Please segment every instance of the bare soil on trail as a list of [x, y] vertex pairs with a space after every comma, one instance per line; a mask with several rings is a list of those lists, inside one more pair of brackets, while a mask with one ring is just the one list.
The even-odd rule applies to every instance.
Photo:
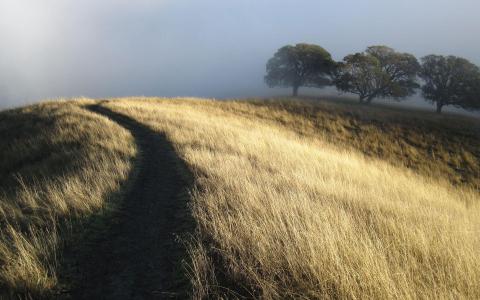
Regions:
[[74, 256], [75, 273], [80, 274], [66, 298], [77, 299], [177, 299], [187, 298], [189, 293], [188, 283], [182, 261], [186, 257], [186, 249], [177, 238], [189, 233], [194, 226], [188, 206], [188, 198], [186, 192], [189, 183], [182, 171], [182, 163], [176, 155], [173, 148], [164, 135], [160, 134], [124, 115], [112, 111], [99, 105], [87, 107], [90, 111], [106, 116], [131, 132], [135, 139], [139, 150], [136, 170], [121, 206], [109, 221], [108, 225], [85, 245], [78, 246], [80, 250], [71, 249], [70, 256]]

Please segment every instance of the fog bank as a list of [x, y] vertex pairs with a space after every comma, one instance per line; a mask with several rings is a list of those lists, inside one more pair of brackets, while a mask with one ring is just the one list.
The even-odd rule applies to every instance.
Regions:
[[224, 1], [162, 0], [158, 1], [96, 0], [76, 1], [54, 0], [39, 1], [31, 0], [0, 0], [0, 108], [10, 107], [49, 98], [81, 96], [96, 97], [110, 97], [135, 95], [158, 96], [193, 96], [223, 98], [288, 94], [288, 90], [267, 88], [263, 82], [266, 61], [280, 46], [301, 42], [316, 43], [330, 51], [337, 61], [349, 53], [361, 51], [371, 44], [386, 44], [400, 51], [410, 52], [420, 57], [431, 53], [459, 55], [480, 65], [480, 40], [476, 38], [480, 24], [480, 2], [472, 0], [448, 1], [444, 0], [404, 1], [356, 0], [325, 1], [305, 0], [236, 0]]

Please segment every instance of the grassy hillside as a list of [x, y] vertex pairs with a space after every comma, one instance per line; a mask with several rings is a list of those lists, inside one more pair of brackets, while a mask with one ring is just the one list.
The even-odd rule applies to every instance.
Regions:
[[35, 298], [49, 293], [58, 286], [58, 274], [62, 248], [73, 232], [70, 228], [80, 226], [88, 217], [98, 214], [114, 204], [114, 201], [107, 202], [125, 181], [130, 171], [136, 151], [131, 134], [113, 122], [79, 107], [93, 101], [47, 103], [6, 111], [0, 113], [0, 189], [0, 298], [16, 295], [29, 295]]
[[193, 212], [198, 228], [196, 240], [191, 249], [191, 275], [197, 297], [232, 296], [260, 296], [266, 298], [302, 297], [313, 298], [478, 298], [480, 289], [479, 235], [480, 215], [478, 184], [478, 122], [418, 113], [410, 115], [394, 111], [333, 104], [255, 103], [203, 101], [140, 100], [114, 101], [104, 105], [108, 108], [136, 119], [160, 133], [166, 133], [180, 155], [190, 167], [197, 185], [192, 194]]
[[87, 100], [65, 103], [50, 103], [0, 113], [0, 132], [8, 142], [1, 145], [0, 205], [2, 228], [0, 244], [1, 283], [4, 289], [42, 293], [57, 286], [56, 272], [63, 242], [69, 239], [67, 225], [78, 227], [79, 221], [116, 202], [110, 194], [120, 190], [132, 167], [131, 163], [137, 152], [131, 133], [100, 115], [89, 111], [82, 105], [95, 103], [113, 115], [123, 115], [144, 127], [146, 131], [170, 142], [177, 155], [187, 166], [194, 183], [190, 191], [191, 212], [197, 228], [189, 243], [188, 273], [192, 284], [194, 298], [239, 297], [286, 298], [480, 298], [480, 202], [480, 121], [472, 119], [381, 107], [367, 107], [349, 103], [280, 100], [222, 101], [195, 99], [159, 99], [131, 98], [98, 102]]
[[418, 173], [443, 180], [447, 180], [455, 185], [470, 186], [480, 191], [480, 120], [456, 115], [444, 115], [440, 116], [434, 113], [384, 106], [366, 106], [355, 103], [336, 101], [319, 101], [313, 100], [293, 101], [286, 99], [280, 100], [256, 101], [250, 102], [255, 107], [236, 108], [243, 114], [267, 120], [274, 121], [291, 129], [302, 135], [317, 137], [343, 148], [357, 150], [369, 157], [380, 158], [400, 167], [406, 167]]

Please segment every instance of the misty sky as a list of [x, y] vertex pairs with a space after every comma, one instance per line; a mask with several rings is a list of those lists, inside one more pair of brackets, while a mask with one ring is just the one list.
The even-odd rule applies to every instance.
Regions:
[[103, 97], [135, 95], [229, 97], [263, 96], [269, 93], [288, 93], [284, 90], [270, 90], [263, 83], [266, 61], [280, 46], [301, 42], [316, 43], [330, 51], [336, 60], [341, 60], [346, 54], [363, 50], [369, 45], [384, 44], [405, 52], [410, 52], [420, 57], [430, 53], [459, 55], [480, 65], [480, 40], [478, 36], [480, 28], [480, 1], [475, 0], [294, 0], [88, 0], [0, 0], [0, 108], [36, 101], [45, 98], [78, 96]]

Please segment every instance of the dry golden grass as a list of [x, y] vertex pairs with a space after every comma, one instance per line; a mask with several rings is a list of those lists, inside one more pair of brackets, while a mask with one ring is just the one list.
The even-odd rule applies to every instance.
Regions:
[[[349, 104], [281, 101], [225, 102], [195, 99], [145, 99], [140, 98], [102, 103], [108, 108], [128, 115], [166, 135], [194, 174], [195, 188], [192, 192], [192, 207], [198, 230], [190, 248], [190, 270], [195, 298], [231, 297], [295, 298], [480, 298], [480, 248], [479, 159], [478, 122], [462, 118], [401, 111], [375, 107], [367, 108]], [[48, 103], [0, 113], [0, 133], [3, 139], [0, 148], [0, 279], [2, 289], [36, 296], [46, 295], [57, 286], [57, 270], [63, 244], [69, 239], [70, 227], [79, 226], [84, 219], [113, 207], [112, 196], [128, 176], [136, 151], [131, 134], [107, 119], [84, 110], [81, 105], [96, 103], [86, 99], [67, 103]]]
[[84, 219], [114, 206], [113, 195], [128, 176], [136, 150], [132, 135], [112, 121], [82, 109], [81, 105], [93, 103], [93, 100], [80, 100], [73, 102], [52, 102], [6, 111], [0, 113], [0, 135], [2, 139], [0, 149], [0, 298], [22, 295], [29, 297], [47, 296], [58, 284], [57, 275], [59, 260], [62, 246], [71, 234], [69, 227], [80, 225]]
[[[236, 102], [225, 103], [205, 100], [165, 100], [125, 99], [104, 104], [108, 108], [130, 116], [160, 132], [165, 132], [194, 174], [196, 187], [193, 193], [193, 211], [198, 227], [196, 241], [191, 248], [191, 274], [196, 298], [250, 296], [266, 298], [376, 298], [381, 299], [406, 298], [480, 298], [480, 217], [479, 194], [471, 185], [455, 187], [442, 178], [451, 180], [451, 174], [431, 173], [443, 176], [427, 176], [431, 170], [415, 172], [400, 166], [401, 162], [393, 164], [389, 154], [378, 155], [381, 159], [364, 157], [354, 139], [352, 148], [335, 142], [335, 133], [317, 130], [316, 123], [327, 125], [328, 121], [320, 121], [310, 115], [303, 121], [286, 109]], [[378, 146], [388, 151], [397, 147], [382, 143], [390, 140], [379, 136]], [[478, 161], [478, 152], [468, 159]], [[332, 116], [333, 121], [341, 123], [340, 117]], [[413, 123], [409, 131], [418, 129]], [[285, 127], [279, 123], [286, 118]], [[340, 132], [341, 140], [347, 137]]]
[[238, 114], [275, 122], [291, 129], [302, 135], [317, 137], [336, 145], [351, 150], [358, 150], [369, 157], [380, 158], [400, 167], [407, 167], [422, 175], [447, 180], [456, 185], [470, 186], [480, 191], [480, 120], [471, 118], [445, 114], [441, 115], [431, 112], [418, 111], [411, 109], [375, 105], [367, 106], [340, 100], [334, 101], [320, 101], [313, 99], [293, 99], [279, 99], [250, 101], [237, 106], [233, 103], [223, 104], [224, 107]]

